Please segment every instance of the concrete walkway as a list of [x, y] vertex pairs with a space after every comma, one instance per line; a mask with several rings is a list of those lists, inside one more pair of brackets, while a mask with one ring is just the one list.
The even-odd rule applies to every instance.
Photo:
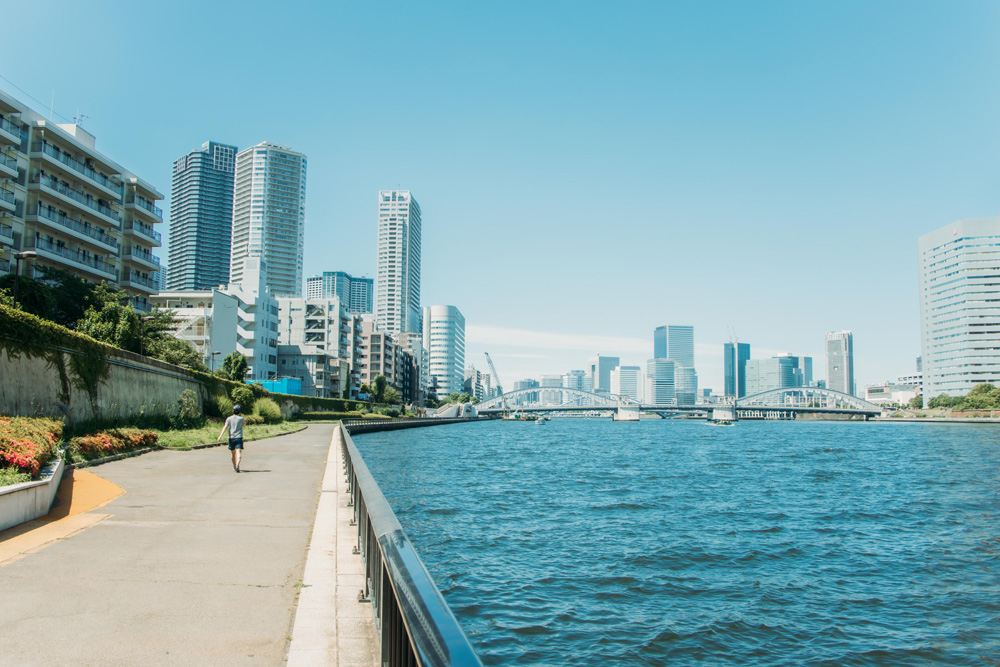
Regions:
[[[332, 425], [314, 425], [299, 433], [247, 444], [241, 474], [233, 472], [226, 447], [183, 452], [160, 451], [90, 469], [126, 492], [94, 511], [100, 518], [47, 543], [0, 563], [0, 665], [280, 665], [285, 662], [321, 487], [327, 472]], [[0, 547], [9, 540], [24, 540], [33, 532], [15, 529], [0, 534]], [[89, 516], [86, 512], [62, 520]]]

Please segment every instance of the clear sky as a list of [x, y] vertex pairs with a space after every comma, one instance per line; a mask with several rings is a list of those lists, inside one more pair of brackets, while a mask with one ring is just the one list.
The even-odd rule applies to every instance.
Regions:
[[354, 2], [37, 2], [0, 43], [0, 88], [45, 113], [54, 95], [54, 112], [69, 119], [81, 112], [101, 151], [169, 193], [172, 161], [210, 139], [245, 147], [266, 139], [289, 146], [309, 156], [305, 275], [333, 269], [374, 276], [378, 189], [410, 189], [423, 208], [423, 303], [457, 305], [467, 318], [468, 361], [485, 370], [484, 350], [492, 353], [503, 381], [581, 368], [597, 352], [642, 365], [652, 354], [652, 329], [661, 324], [694, 324], [701, 387], [722, 388], [722, 347], [731, 326], [758, 358], [781, 352], [815, 356], [816, 377], [825, 377], [824, 333], [853, 329], [858, 386], [911, 372], [919, 349], [916, 238], [955, 219], [996, 215], [1000, 207], [1000, 3], [993, 0], [786, 2], [763, 1], [418, 3]]

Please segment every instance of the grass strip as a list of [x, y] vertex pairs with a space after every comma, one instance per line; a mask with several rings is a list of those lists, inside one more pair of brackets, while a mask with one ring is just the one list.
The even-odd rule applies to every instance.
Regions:
[[[158, 445], [166, 449], [189, 450], [199, 445], [215, 443], [223, 424], [212, 422], [200, 428], [181, 430], [157, 430], [158, 437]], [[285, 421], [277, 424], [244, 425], [244, 440], [249, 441], [262, 439], [303, 429], [303, 424]]]

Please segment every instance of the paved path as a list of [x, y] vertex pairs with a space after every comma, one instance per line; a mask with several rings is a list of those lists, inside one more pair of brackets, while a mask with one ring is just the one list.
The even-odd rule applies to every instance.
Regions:
[[[162, 451], [103, 465], [91, 470], [126, 492], [95, 511], [106, 517], [36, 551], [0, 563], [0, 665], [256, 665], [282, 665], [287, 654], [298, 595], [331, 440], [332, 425], [313, 425], [303, 432], [247, 444], [241, 475], [233, 472], [226, 447], [184, 452]], [[14, 533], [0, 533], [0, 546]]]

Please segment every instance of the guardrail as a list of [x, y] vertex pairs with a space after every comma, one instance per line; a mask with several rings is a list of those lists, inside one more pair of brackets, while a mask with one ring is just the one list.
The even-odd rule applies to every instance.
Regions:
[[381, 665], [391, 667], [435, 667], [464, 666], [481, 667], [481, 662], [406, 535], [354, 444], [346, 426], [336, 429], [340, 435], [351, 503], [358, 532], [358, 549], [364, 561], [366, 580], [364, 594], [371, 601], [379, 637]]
[[412, 428], [458, 423], [467, 423], [476, 419], [462, 418], [433, 418], [429, 417], [413, 418], [388, 418], [367, 418], [342, 420], [343, 425], [352, 433], [356, 434]]

